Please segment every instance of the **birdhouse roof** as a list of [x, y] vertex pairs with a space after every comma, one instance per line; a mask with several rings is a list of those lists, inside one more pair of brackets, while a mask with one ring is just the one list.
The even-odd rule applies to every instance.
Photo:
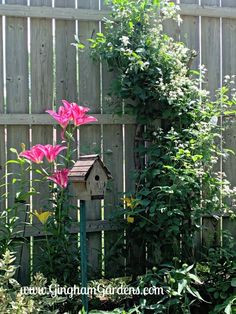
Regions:
[[76, 178], [76, 181], [86, 181], [94, 165], [98, 162], [103, 169], [108, 179], [111, 178], [111, 174], [110, 172], [104, 164], [99, 155], [95, 154], [93, 155], [88, 155], [80, 156], [78, 160], [70, 171], [69, 176], [71, 179]]

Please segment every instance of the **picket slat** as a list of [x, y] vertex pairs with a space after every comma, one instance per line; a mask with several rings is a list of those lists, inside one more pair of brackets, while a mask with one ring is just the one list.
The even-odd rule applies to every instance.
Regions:
[[[215, 90], [220, 87], [220, 18], [214, 18], [202, 17], [201, 25], [202, 51], [202, 63], [206, 66], [208, 71], [206, 88], [210, 90], [212, 97], [215, 93]], [[219, 0], [202, 0], [202, 5], [214, 5], [219, 6], [220, 2]]]
[[[165, 20], [163, 24], [163, 32], [167, 34], [175, 40], [179, 41], [180, 32], [180, 28], [178, 23], [177, 22], [170, 19], [166, 20]], [[175, 2], [173, 3], [177, 4], [177, 0], [175, 0], [171, 2]]]
[[[191, 64], [191, 68], [198, 69], [199, 65], [200, 53], [200, 46], [199, 25], [199, 17], [191, 16], [181, 15], [181, 17], [183, 21], [180, 26], [180, 41], [184, 42], [188, 48], [195, 50], [197, 54], [197, 56], [193, 61]], [[198, 0], [181, 0], [181, 4], [198, 4]]]
[[[53, 97], [53, 60], [52, 21], [44, 19], [32, 18], [30, 22], [31, 36], [31, 58], [30, 62], [31, 66], [31, 113], [45, 113], [45, 110], [52, 109]], [[32, 145], [41, 144], [53, 144], [53, 126], [42, 126], [38, 125], [36, 126], [32, 126]], [[49, 195], [49, 191], [48, 184], [39, 182], [33, 185], [40, 194], [33, 196], [32, 205], [32, 210], [43, 210], [43, 206], [45, 206]], [[33, 243], [33, 273], [34, 273], [40, 270], [40, 262], [42, 255], [42, 251], [41, 247], [45, 246], [45, 241], [40, 239], [34, 238]], [[52, 3], [51, 0], [36, 0], [30, 5], [35, 6], [46, 6], [51, 7]], [[37, 218], [33, 217], [34, 223], [39, 225], [41, 224]], [[33, 174], [33, 179], [39, 179], [40, 175]]]
[[[75, 27], [75, 21], [56, 20], [55, 42], [56, 64], [56, 103], [58, 104], [63, 98], [71, 102], [76, 101], [78, 96], [77, 95], [76, 67], [76, 49], [70, 44], [74, 42]], [[75, 8], [75, 0], [57, 0], [55, 3], [55, 7], [64, 8]]]
[[[136, 186], [135, 182], [134, 177], [135, 170], [138, 170], [139, 165], [136, 164], [136, 156], [137, 152], [135, 150], [135, 141], [138, 136], [137, 132], [138, 126], [131, 126], [125, 125], [125, 170], [125, 190], [126, 196], [130, 194], [130, 195], [135, 194], [135, 190]], [[126, 243], [127, 251], [126, 270], [127, 274], [132, 273], [133, 276], [145, 272], [145, 250], [146, 250], [144, 241], [138, 237], [138, 239], [135, 239], [135, 234], [131, 232], [131, 237], [129, 233], [129, 228], [126, 231]]]
[[[3, 177], [5, 174], [5, 164], [6, 160], [5, 156], [6, 151], [5, 142], [5, 126], [0, 126], [0, 181], [2, 185], [4, 181], [5, 183], [5, 179]], [[3, 75], [1, 75], [0, 78], [0, 115], [1, 115], [5, 113], [4, 102], [4, 88]], [[2, 17], [0, 17], [0, 73], [3, 73], [3, 38], [2, 33], [3, 35], [2, 24]], [[0, 212], [4, 210], [5, 208], [5, 198], [3, 194], [7, 191], [5, 187], [0, 188]]]
[[[100, 96], [100, 64], [93, 62], [89, 55], [89, 46], [88, 39], [94, 37], [99, 30], [99, 23], [90, 21], [86, 22], [80, 20], [78, 23], [78, 36], [82, 42], [87, 46], [84, 52], [79, 54], [79, 100], [82, 105], [86, 105], [91, 109], [90, 113], [101, 113]], [[97, 153], [101, 154], [101, 126], [91, 125], [81, 126], [79, 139], [80, 149], [80, 155]], [[102, 243], [101, 236], [101, 232], [97, 232], [92, 234], [87, 234], [89, 277], [92, 278], [101, 276], [102, 263], [101, 248]], [[86, 208], [87, 220], [101, 220], [101, 201], [86, 201]], [[99, 9], [99, 0], [94, 0], [90, 1], [82, 0], [78, 2], [78, 9]]]
[[[223, 77], [226, 75], [236, 75], [236, 60], [235, 56], [236, 46], [236, 35], [235, 37], [236, 29], [236, 21], [232, 19], [222, 19], [222, 57]], [[236, 149], [236, 144], [235, 133], [236, 121], [234, 117], [232, 117], [230, 125], [229, 125], [225, 134], [225, 142], [224, 147], [228, 148]], [[236, 157], [231, 154], [226, 163], [223, 164], [223, 169], [226, 173], [229, 180], [235, 187], [236, 185], [236, 178], [235, 173]], [[225, 7], [229, 7], [236, 8], [236, 2], [233, 0], [224, 0], [222, 4]]]
[[[180, 41], [186, 44], [187, 47], [194, 50], [195, 51], [197, 56], [193, 59], [190, 65], [191, 69], [197, 70], [199, 68], [200, 60], [200, 36], [199, 29], [200, 19], [199, 17], [182, 15], [181, 17], [183, 21], [180, 26]], [[194, 239], [193, 256], [197, 257], [197, 255], [199, 255], [202, 237], [201, 230], [194, 235]], [[181, 4], [198, 4], [198, 0], [181, 0]], [[201, 221], [198, 222], [201, 223]]]
[[[29, 113], [28, 68], [27, 39], [27, 18], [20, 18], [6, 17], [6, 81], [7, 113]], [[13, 147], [20, 151], [21, 151], [21, 143], [29, 144], [29, 126], [7, 126], [7, 147], [8, 159], [15, 159], [17, 156], [8, 150]], [[20, 265], [18, 272], [18, 278], [21, 283], [27, 283], [29, 279], [29, 242], [20, 243], [16, 243], [15, 246], [17, 261]], [[17, 185], [10, 184], [8, 190], [8, 205], [11, 206], [14, 202], [15, 194], [19, 191]], [[28, 220], [28, 215], [24, 206], [18, 213], [21, 222]], [[7, 0], [5, 4], [16, 4], [27, 5], [27, 0]], [[19, 172], [18, 166], [10, 165], [7, 168], [8, 172]], [[11, 178], [7, 181], [10, 182]]]
[[[219, 18], [214, 18], [202, 17], [201, 23], [201, 27], [202, 63], [206, 66], [207, 70], [207, 78], [206, 83], [204, 87], [210, 91], [212, 99], [214, 99], [215, 91], [220, 87], [221, 83], [221, 68], [220, 64], [221, 60], [221, 42], [220, 44], [221, 36], [221, 27]], [[203, 222], [202, 242], [203, 248], [208, 248], [213, 245], [220, 244], [220, 239], [221, 221], [213, 218], [204, 218], [202, 224]], [[220, 6], [220, 0], [202, 0], [202, 5], [211, 5]], [[218, 172], [220, 169], [220, 163], [217, 166]]]
[[[124, 168], [123, 167], [124, 160], [123, 151], [123, 129], [122, 125], [104, 125], [103, 130], [103, 147], [104, 161], [106, 165], [111, 171], [113, 179], [109, 182], [107, 191], [104, 202], [104, 218], [109, 220], [118, 209], [117, 207], [121, 206], [122, 202], [120, 199], [123, 195], [124, 188], [123, 183]], [[122, 252], [124, 233], [122, 232], [112, 232], [104, 232], [104, 245], [105, 277], [113, 277], [120, 276], [125, 274], [125, 265], [126, 263], [124, 255]], [[108, 96], [112, 82], [115, 77], [115, 73], [108, 71], [107, 67], [104, 62], [102, 65], [102, 105], [103, 113], [113, 113], [119, 108], [115, 108]], [[105, 10], [109, 9], [105, 1], [101, 0], [101, 9]]]
[[[236, 75], [236, 60], [235, 56], [236, 46], [236, 39], [235, 35], [236, 31], [236, 21], [232, 19], [222, 19], [222, 71], [223, 77], [226, 75]], [[223, 126], [226, 127], [226, 130], [223, 134], [224, 138], [224, 148], [232, 149], [236, 152], [236, 141], [235, 137], [236, 127], [236, 120], [233, 116], [229, 124], [223, 117]], [[223, 172], [226, 172], [227, 178], [233, 186], [236, 186], [236, 180], [235, 176], [236, 166], [236, 159], [235, 155], [230, 154], [226, 161], [222, 163]], [[236, 240], [235, 221], [233, 221], [228, 218], [223, 218], [222, 230], [227, 230], [231, 232]], [[225, 0], [221, 3], [223, 7], [236, 8], [236, 4], [234, 0]]]

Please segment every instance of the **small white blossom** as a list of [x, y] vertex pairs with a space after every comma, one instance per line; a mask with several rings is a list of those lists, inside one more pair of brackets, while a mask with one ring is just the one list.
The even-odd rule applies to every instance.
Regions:
[[218, 121], [218, 117], [217, 116], [213, 116], [210, 121], [211, 124], [216, 125], [217, 125]]
[[124, 46], [128, 46], [126, 45], [130, 44], [129, 37], [127, 36], [122, 36], [120, 39], [124, 45]]

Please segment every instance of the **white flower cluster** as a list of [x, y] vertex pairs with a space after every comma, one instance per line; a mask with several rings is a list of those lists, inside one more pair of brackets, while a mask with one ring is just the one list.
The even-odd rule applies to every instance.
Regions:
[[130, 44], [129, 37], [127, 36], [122, 36], [120, 39], [123, 44], [125, 47], [129, 45]]

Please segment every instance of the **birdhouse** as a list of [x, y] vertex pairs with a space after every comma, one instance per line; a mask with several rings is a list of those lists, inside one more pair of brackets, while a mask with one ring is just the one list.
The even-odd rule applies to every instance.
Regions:
[[79, 199], [82, 200], [86, 200], [103, 199], [105, 191], [107, 181], [112, 177], [108, 169], [106, 168], [99, 155], [85, 155], [79, 157], [79, 159], [71, 170], [69, 176], [70, 180], [73, 184]]

